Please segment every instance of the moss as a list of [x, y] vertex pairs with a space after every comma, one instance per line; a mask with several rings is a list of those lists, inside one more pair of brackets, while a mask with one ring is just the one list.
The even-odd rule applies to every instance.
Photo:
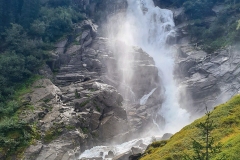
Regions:
[[65, 128], [68, 130], [73, 130], [77, 127], [71, 125], [67, 125]]
[[88, 128], [84, 127], [82, 128], [81, 128], [84, 134], [88, 134], [89, 132]]
[[[216, 143], [221, 142], [223, 146], [221, 153], [212, 158], [212, 160], [216, 160], [221, 157], [225, 155], [226, 159], [240, 159], [239, 151], [240, 149], [240, 95], [237, 95], [228, 102], [218, 106], [213, 110], [211, 114], [211, 118], [216, 126], [214, 130], [212, 131], [211, 136], [214, 137]], [[189, 155], [193, 155], [192, 144], [192, 138], [198, 139], [201, 135], [201, 134], [196, 126], [198, 124], [205, 121], [206, 117], [205, 116], [195, 121], [191, 124], [185, 127], [180, 131], [170, 138], [164, 146], [160, 146], [156, 148], [153, 146], [157, 146], [159, 142], [158, 143], [154, 142], [145, 153], [141, 159], [144, 160], [153, 160], [151, 159], [165, 160], [169, 158], [176, 160], [182, 160], [185, 154]]]
[[45, 134], [44, 138], [43, 138], [45, 143], [49, 143], [54, 140], [58, 137], [63, 133], [63, 129], [61, 128], [57, 128], [53, 127], [55, 128], [50, 128]]

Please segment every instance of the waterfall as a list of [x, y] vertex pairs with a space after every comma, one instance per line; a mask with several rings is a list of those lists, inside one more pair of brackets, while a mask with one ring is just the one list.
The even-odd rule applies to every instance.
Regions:
[[[159, 110], [158, 114], [165, 118], [166, 123], [164, 127], [158, 127], [162, 129], [160, 134], [167, 133], [174, 133], [180, 130], [181, 128], [189, 123], [189, 115], [186, 110], [182, 109], [178, 103], [178, 91], [179, 87], [175, 83], [173, 74], [174, 68], [174, 58], [175, 50], [168, 45], [176, 34], [174, 29], [175, 25], [173, 19], [173, 14], [170, 10], [164, 9], [160, 9], [159, 7], [155, 7], [152, 0], [128, 0], [128, 5], [127, 14], [123, 21], [119, 22], [113, 21], [117, 23], [118, 27], [117, 29], [113, 27], [109, 27], [108, 30], [119, 30], [116, 34], [108, 36], [111, 38], [119, 40], [129, 45], [142, 47], [141, 48], [154, 58], [155, 64], [159, 71], [159, 75], [162, 80], [162, 85], [165, 89], [165, 100]], [[127, 142], [120, 145], [112, 146], [98, 146], [84, 152], [80, 157], [88, 157], [90, 158], [99, 155], [99, 152], [105, 153], [110, 150], [114, 150], [116, 154], [121, 154], [133, 146], [137, 140], [132, 140], [134, 141]], [[142, 105], [146, 103], [148, 98], [157, 89], [155, 88], [148, 94], [142, 97], [139, 101]], [[127, 66], [123, 72], [123, 74], [125, 70], [129, 72], [128, 64], [125, 62], [126, 64], [121, 66]], [[152, 141], [148, 138], [143, 140], [148, 144]], [[128, 60], [130, 55], [124, 55]], [[153, 121], [155, 124], [156, 122], [154, 119]]]
[[178, 103], [178, 89], [179, 89], [174, 80], [173, 69], [174, 71], [174, 56], [175, 52], [174, 48], [168, 45], [175, 35], [176, 34], [174, 29], [175, 25], [174, 23], [172, 11], [165, 9], [160, 9], [159, 7], [155, 7], [152, 0], [128, 0], [128, 5], [127, 16], [123, 25], [122, 23], [121, 29], [117, 36], [120, 40], [128, 44], [141, 47], [145, 51], [151, 56], [153, 57], [157, 67], [159, 71], [159, 75], [162, 80], [162, 84], [165, 89], [165, 96], [166, 98], [163, 104], [161, 109], [159, 109], [159, 114], [165, 118], [166, 124], [162, 132], [167, 132], [174, 133], [179, 130], [184, 126], [189, 123], [189, 114], [183, 109], [182, 109]]

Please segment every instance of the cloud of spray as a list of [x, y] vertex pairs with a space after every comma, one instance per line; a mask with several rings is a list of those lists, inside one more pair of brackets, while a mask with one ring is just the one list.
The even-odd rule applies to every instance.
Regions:
[[[128, 9], [126, 15], [116, 15], [111, 19], [109, 21], [111, 25], [107, 28], [108, 32], [108, 38], [118, 40], [128, 45], [137, 46], [141, 47], [145, 51], [151, 56], [153, 57], [157, 67], [159, 70], [159, 75], [162, 80], [162, 84], [165, 89], [165, 96], [166, 98], [163, 104], [161, 109], [159, 109], [159, 114], [165, 118], [166, 123], [165, 127], [161, 133], [168, 132], [174, 133], [179, 130], [184, 126], [189, 123], [189, 114], [183, 109], [179, 107], [178, 100], [178, 89], [179, 89], [175, 83], [174, 78], [173, 72], [174, 68], [174, 55], [176, 52], [174, 48], [167, 45], [167, 43], [175, 34], [173, 18], [173, 14], [170, 10], [162, 9], [155, 7], [152, 0], [128, 0]], [[131, 70], [130, 65], [124, 65], [126, 71], [123, 71], [123, 76], [124, 74], [128, 75]], [[131, 54], [126, 54], [124, 60], [126, 64], [131, 58], [132, 60]], [[122, 62], [118, 63], [122, 66]], [[134, 76], [132, 72], [130, 75]]]
[[[152, 0], [128, 0], [128, 8], [127, 13], [120, 13], [109, 18], [109, 22], [105, 27], [107, 36], [110, 40], [115, 55], [118, 60], [117, 65], [119, 69], [121, 69], [120, 77], [118, 81], [123, 83], [119, 87], [121, 93], [125, 95], [126, 98], [133, 94], [131, 91], [131, 80], [134, 75], [131, 62], [135, 59], [131, 52], [131, 46], [139, 46], [151, 56], [152, 56], [159, 71], [159, 75], [162, 80], [161, 84], [165, 89], [165, 100], [161, 107], [158, 114], [165, 118], [166, 124], [159, 135], [166, 133], [174, 133], [180, 130], [181, 128], [189, 123], [189, 114], [178, 105], [178, 90], [180, 89], [175, 83], [173, 74], [174, 68], [174, 55], [176, 52], [174, 48], [167, 45], [169, 41], [169, 37], [174, 37], [175, 33], [174, 28], [173, 15], [171, 11], [155, 7]], [[80, 157], [93, 157], [101, 152], [107, 153], [110, 150], [114, 150], [116, 154], [123, 153], [133, 146], [137, 140], [133, 140], [119, 145], [114, 145], [109, 147], [103, 146], [98, 146], [84, 152]], [[147, 98], [154, 89], [153, 87], [143, 98], [139, 103], [145, 104]], [[155, 136], [154, 134], [150, 135], [152, 130], [146, 126], [145, 130], [148, 131], [148, 136]], [[142, 139], [148, 144], [151, 142], [151, 138]], [[139, 138], [141, 135], [134, 135]], [[110, 72], [108, 76], [112, 76]]]

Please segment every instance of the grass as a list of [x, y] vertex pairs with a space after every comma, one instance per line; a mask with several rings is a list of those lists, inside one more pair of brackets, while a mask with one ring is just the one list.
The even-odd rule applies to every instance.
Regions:
[[[216, 127], [212, 132], [211, 135], [214, 139], [216, 143], [221, 142], [223, 146], [222, 147], [222, 152], [218, 154], [210, 160], [216, 160], [225, 155], [226, 158], [230, 160], [240, 159], [240, 153], [239, 155], [240, 145], [240, 95], [237, 95], [230, 100], [226, 103], [218, 106], [212, 111], [210, 118], [213, 122]], [[200, 132], [196, 125], [200, 123], [205, 121], [206, 116], [205, 116], [195, 121], [191, 124], [185, 127], [177, 133], [167, 141], [158, 142], [159, 146], [156, 147], [156, 142], [149, 146], [141, 160], [151, 160], [155, 159], [160, 160], [182, 160], [184, 155], [184, 154], [191, 155], [193, 154], [192, 146], [192, 142], [191, 138], [198, 139], [200, 136]], [[164, 144], [166, 145], [159, 145]]]

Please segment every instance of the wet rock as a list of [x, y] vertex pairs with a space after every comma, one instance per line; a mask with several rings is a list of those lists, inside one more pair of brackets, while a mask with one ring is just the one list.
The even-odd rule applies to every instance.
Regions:
[[107, 155], [106, 154], [105, 158], [114, 158], [114, 152], [113, 151], [109, 151]]
[[146, 149], [148, 145], [147, 145], [143, 143], [142, 143], [138, 146], [141, 148], [145, 150]]
[[127, 151], [129, 152], [126, 152], [113, 158], [113, 160], [128, 160], [131, 155], [132, 155], [131, 151]]
[[133, 155], [139, 154], [140, 152], [140, 155], [143, 151], [143, 149], [139, 147], [132, 147], [131, 150]]

